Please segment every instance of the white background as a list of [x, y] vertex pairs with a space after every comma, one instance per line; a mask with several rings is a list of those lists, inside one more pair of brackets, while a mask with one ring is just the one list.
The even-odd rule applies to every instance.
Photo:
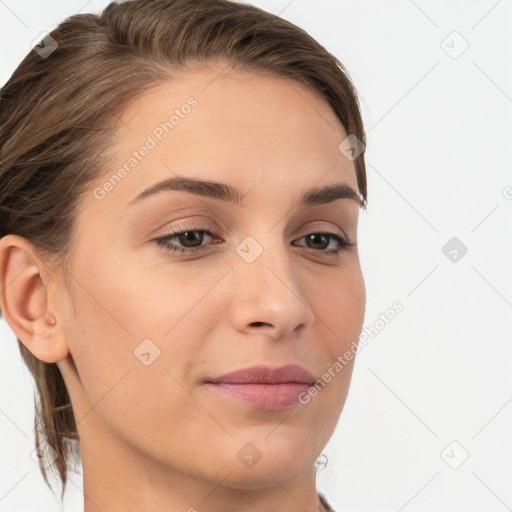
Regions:
[[[361, 261], [367, 289], [366, 327], [381, 326], [358, 356], [351, 388], [339, 425], [325, 451], [330, 462], [318, 475], [318, 486], [339, 512], [426, 512], [501, 512], [512, 508], [512, 332], [512, 83], [512, 1], [328, 0], [253, 0], [254, 4], [300, 25], [343, 62], [359, 92], [367, 136], [366, 158], [368, 175], [369, 203], [367, 213], [361, 212], [359, 238]], [[0, 321], [0, 511], [57, 511], [58, 506], [32, 461], [33, 384], [28, 372], [23, 366], [12, 331]], [[38, 35], [74, 13], [99, 11], [109, 2], [0, 0], [0, 81], [3, 85]], [[81, 476], [72, 474], [64, 510], [81, 512], [83, 503]], [[441, 249], [454, 236], [469, 249], [456, 263], [450, 260]], [[398, 300], [404, 310], [383, 328], [376, 320]], [[470, 46], [459, 56], [465, 39]]]

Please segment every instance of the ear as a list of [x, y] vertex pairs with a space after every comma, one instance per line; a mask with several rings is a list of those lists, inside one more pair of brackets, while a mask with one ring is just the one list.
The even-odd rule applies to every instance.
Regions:
[[37, 359], [48, 363], [55, 362], [67, 356], [69, 351], [62, 324], [58, 322], [55, 315], [49, 310], [49, 295], [46, 280], [42, 277], [51, 275], [43, 261], [36, 253], [32, 244], [22, 237], [10, 234], [0, 238], [0, 307], [6, 321], [19, 339]]

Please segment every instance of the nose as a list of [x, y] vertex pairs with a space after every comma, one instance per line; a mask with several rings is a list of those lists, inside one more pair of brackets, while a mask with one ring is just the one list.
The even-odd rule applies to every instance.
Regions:
[[290, 335], [295, 335], [307, 325], [313, 321], [314, 315], [307, 298], [305, 287], [301, 283], [297, 267], [293, 267], [287, 247], [280, 247], [269, 250], [265, 250], [252, 262], [242, 257], [236, 262], [231, 274], [233, 281], [230, 316], [235, 328], [240, 332], [253, 333], [264, 333], [275, 339], [280, 339]]

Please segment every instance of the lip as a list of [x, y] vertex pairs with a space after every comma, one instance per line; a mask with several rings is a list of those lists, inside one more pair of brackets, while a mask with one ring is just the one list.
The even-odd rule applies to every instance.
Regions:
[[272, 367], [265, 365], [258, 365], [251, 367], [240, 369], [215, 378], [210, 378], [206, 380], [207, 383], [248, 384], [270, 384], [299, 383], [313, 385], [317, 380], [312, 374], [302, 367], [296, 364], [289, 364], [279, 367]]
[[269, 410], [277, 410], [291, 407], [299, 403], [299, 395], [307, 391], [317, 380], [310, 372], [295, 364], [289, 364], [281, 367], [275, 368], [264, 365], [260, 365], [235, 371], [216, 378], [212, 378], [205, 381], [206, 386], [228, 396], [245, 402], [254, 407]]

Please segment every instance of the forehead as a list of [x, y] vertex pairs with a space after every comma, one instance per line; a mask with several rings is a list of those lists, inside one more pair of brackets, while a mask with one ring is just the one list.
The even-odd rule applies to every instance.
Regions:
[[[134, 100], [119, 117], [117, 133], [119, 142], [115, 148], [115, 156], [102, 178], [102, 182], [124, 166], [122, 182], [109, 195], [109, 201], [117, 210], [123, 207], [144, 188], [157, 181], [177, 175], [187, 175], [199, 178], [232, 183], [245, 190], [272, 189], [279, 187], [281, 191], [313, 186], [322, 180], [322, 184], [345, 182], [357, 190], [357, 184], [354, 164], [341, 154], [338, 147], [347, 135], [343, 126], [325, 99], [296, 82], [258, 73], [230, 69], [222, 64], [173, 73], [168, 81], [158, 84]], [[134, 154], [145, 147], [143, 156]]]
[[311, 122], [313, 116], [317, 117], [316, 122], [333, 131], [344, 134], [344, 129], [336, 115], [326, 101], [318, 92], [304, 86], [295, 81], [261, 72], [236, 70], [220, 64], [211, 64], [206, 67], [194, 68], [171, 73], [168, 81], [158, 84], [139, 96], [125, 111], [122, 116], [125, 123], [129, 124], [131, 119], [138, 122], [145, 120], [159, 120], [164, 113], [162, 107], [171, 113], [182, 104], [184, 100], [192, 96], [196, 98], [200, 107], [194, 111], [195, 118], [203, 123], [214, 120], [218, 123], [231, 120], [243, 125], [245, 120], [252, 127], [295, 126], [297, 132], [301, 132], [299, 122], [307, 119]]

